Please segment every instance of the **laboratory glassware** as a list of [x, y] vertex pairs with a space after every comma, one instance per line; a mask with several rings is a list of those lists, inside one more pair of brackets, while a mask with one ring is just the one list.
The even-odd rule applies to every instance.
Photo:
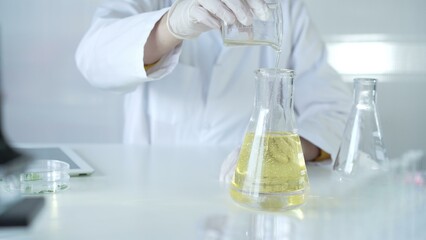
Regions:
[[272, 68], [263, 68], [255, 71], [255, 95], [253, 112], [247, 127], [234, 174], [230, 184], [230, 196], [241, 205], [259, 210], [276, 211], [291, 209], [301, 205], [305, 202], [305, 194], [309, 186], [308, 177], [300, 140], [295, 127], [293, 107], [293, 84], [294, 74], [292, 70]]
[[388, 160], [382, 137], [376, 105], [376, 89], [377, 79], [367, 78], [356, 78], [354, 81], [354, 90], [353, 103], [349, 117], [347, 121], [342, 140], [333, 169], [339, 174], [340, 179], [347, 178], [352, 178], [370, 173], [374, 170], [386, 170], [388, 167]]
[[237, 240], [290, 240], [303, 239], [303, 234], [300, 222], [303, 218], [303, 212], [300, 208], [277, 214], [275, 213], [252, 211], [245, 211], [238, 208], [233, 208], [225, 215], [220, 214], [209, 216], [206, 218], [202, 226], [203, 236], [201, 239], [208, 240], [206, 239]]
[[281, 1], [275, 0], [266, 0], [265, 3], [268, 8], [268, 14], [266, 18], [262, 20], [253, 13], [253, 24], [246, 26], [237, 21], [231, 25], [223, 21], [222, 23], [221, 30], [223, 41], [226, 45], [266, 45], [271, 47], [277, 51], [281, 50], [283, 30], [283, 14], [281, 5]]
[[18, 174], [12, 175], [7, 177], [5, 182], [6, 184], [6, 189], [10, 191], [20, 192], [22, 194], [32, 194], [53, 193], [65, 190], [69, 188], [69, 183], [70, 177], [69, 173], [70, 165], [65, 162], [57, 160], [44, 159], [42, 160], [34, 160], [30, 163], [25, 171]]

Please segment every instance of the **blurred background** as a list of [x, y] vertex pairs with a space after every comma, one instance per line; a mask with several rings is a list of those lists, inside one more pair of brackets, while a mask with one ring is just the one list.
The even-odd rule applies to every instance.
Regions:
[[[75, 66], [74, 55], [77, 45], [90, 24], [94, 10], [104, 0], [0, 0], [0, 9], [2, 86], [4, 130], [9, 139], [16, 143], [121, 143], [122, 109], [122, 95], [101, 91], [90, 86], [84, 79]], [[379, 79], [378, 88], [378, 108], [385, 144], [391, 157], [396, 157], [411, 149], [422, 149], [426, 151], [426, 129], [423, 125], [426, 121], [425, 93], [426, 83], [426, 1], [422, 0], [304, 0], [317, 28], [326, 42], [329, 50], [329, 61], [343, 77], [347, 84], [352, 86], [352, 79], [356, 77], [375, 77]]]

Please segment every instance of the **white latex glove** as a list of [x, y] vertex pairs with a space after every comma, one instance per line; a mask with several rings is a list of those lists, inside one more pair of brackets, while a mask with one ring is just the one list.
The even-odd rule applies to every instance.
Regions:
[[220, 172], [219, 177], [220, 182], [224, 183], [225, 184], [229, 184], [232, 178], [235, 171], [236, 166], [238, 159], [240, 151], [240, 148], [236, 148], [230, 153], [222, 163]]
[[219, 29], [222, 21], [226, 22], [228, 24], [232, 24], [237, 20], [242, 24], [248, 26], [253, 22], [253, 18], [252, 11], [259, 19], [267, 19], [269, 12], [268, 8], [264, 1], [265, 0], [176, 0], [169, 10], [167, 24], [169, 30], [176, 38], [183, 39], [191, 39], [197, 37], [202, 33], [214, 29]]

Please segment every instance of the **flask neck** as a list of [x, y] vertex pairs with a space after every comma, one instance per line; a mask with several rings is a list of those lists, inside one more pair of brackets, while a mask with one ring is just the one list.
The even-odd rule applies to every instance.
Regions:
[[355, 84], [354, 91], [354, 101], [356, 105], [374, 105], [376, 101], [376, 84], [377, 80], [375, 79], [359, 78], [361, 79], [355, 79], [354, 84]]
[[293, 106], [293, 79], [294, 75], [293, 71], [284, 69], [259, 69], [256, 73], [255, 83], [256, 87], [255, 102], [255, 115], [265, 115], [268, 122], [270, 132], [271, 131], [294, 131]]

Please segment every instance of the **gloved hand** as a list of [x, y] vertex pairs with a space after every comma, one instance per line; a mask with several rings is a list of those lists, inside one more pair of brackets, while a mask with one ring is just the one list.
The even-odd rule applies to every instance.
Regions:
[[204, 32], [213, 29], [219, 29], [222, 21], [226, 22], [228, 24], [232, 24], [237, 20], [244, 25], [250, 25], [253, 21], [252, 11], [261, 20], [267, 19], [269, 12], [268, 8], [264, 1], [265, 0], [176, 0], [174, 4], [171, 7], [168, 13], [167, 25], [169, 30], [176, 38], [183, 39], [191, 39], [197, 37]]

